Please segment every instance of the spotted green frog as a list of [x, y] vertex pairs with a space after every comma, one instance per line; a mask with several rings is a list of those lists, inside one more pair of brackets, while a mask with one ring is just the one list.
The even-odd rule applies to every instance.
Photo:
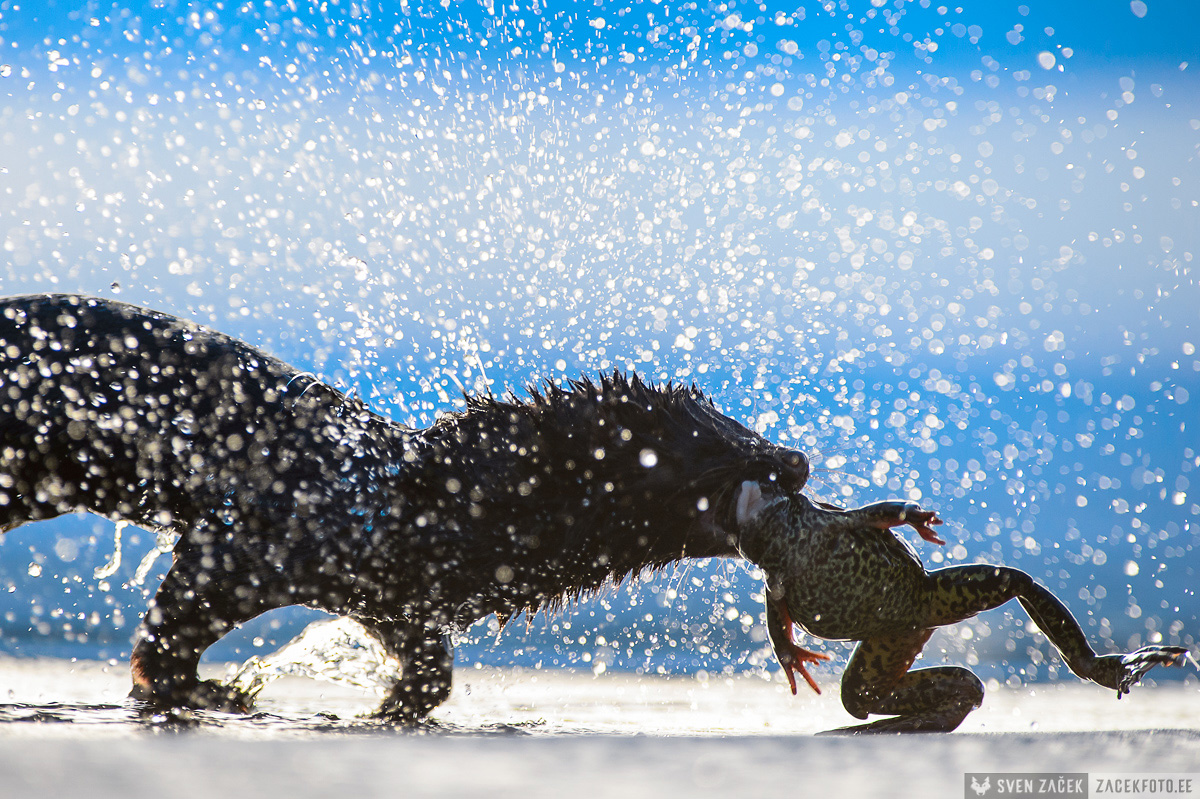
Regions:
[[795, 694], [797, 673], [819, 694], [819, 687], [804, 666], [829, 657], [800, 647], [793, 638], [793, 624], [819, 639], [859, 641], [843, 675], [841, 695], [846, 710], [860, 720], [873, 714], [891, 717], [832, 731], [838, 733], [949, 732], [983, 701], [983, 683], [968, 669], [956, 666], [910, 669], [935, 628], [966, 620], [1015, 598], [1059, 651], [1073, 673], [1124, 695], [1150, 668], [1160, 664], [1181, 665], [1189, 650], [1175, 646], [1148, 645], [1130, 654], [1096, 655], [1078, 624], [1064, 604], [1024, 572], [1010, 567], [976, 564], [927, 571], [911, 547], [890, 529], [910, 524], [926, 542], [945, 544], [932, 527], [942, 524], [936, 514], [913, 503], [892, 501], [846, 511], [813, 502], [801, 495], [773, 496], [752, 480], [740, 485], [736, 509], [740, 551], [766, 573], [767, 634]]

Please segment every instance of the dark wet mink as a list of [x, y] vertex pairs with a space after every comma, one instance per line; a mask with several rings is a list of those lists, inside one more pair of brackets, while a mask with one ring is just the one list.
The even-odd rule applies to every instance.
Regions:
[[479, 396], [427, 429], [410, 429], [373, 412], [361, 402], [236, 339], [168, 315], [109, 300], [44, 294], [0, 300], [0, 530], [80, 510], [180, 534], [172, 566], [142, 624], [132, 657], [134, 696], [158, 706], [245, 708], [245, 696], [195, 676], [200, 653], [236, 625], [273, 608], [299, 604], [358, 619], [398, 657], [404, 668], [380, 712], [397, 718], [418, 719], [447, 698], [453, 659], [445, 635], [493, 613], [503, 622], [519, 611], [560, 603], [604, 584], [687, 557], [738, 556], [733, 535], [737, 486], [750, 479], [792, 494], [806, 484], [809, 468], [803, 453], [775, 445], [723, 414], [696, 387], [656, 386], [622, 373], [532, 389], [526, 399]]

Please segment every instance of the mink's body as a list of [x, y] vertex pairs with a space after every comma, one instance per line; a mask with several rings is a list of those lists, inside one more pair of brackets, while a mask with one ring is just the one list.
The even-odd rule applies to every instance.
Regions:
[[381, 712], [406, 720], [422, 716], [448, 696], [452, 658], [443, 636], [495, 612], [502, 622], [512, 615], [684, 557], [737, 556], [733, 502], [744, 479], [796, 493], [807, 482], [808, 464], [802, 453], [776, 446], [717, 411], [696, 389], [654, 387], [618, 374], [533, 393], [529, 401], [474, 398], [424, 431], [401, 426], [313, 378], [235, 339], [182, 320], [114, 301], [67, 295], [41, 295], [0, 300], [0, 529], [80, 510], [180, 533], [172, 566], [140, 628], [132, 659], [134, 696], [162, 706], [245, 707], [245, 698], [226, 686], [199, 681], [195, 669], [202, 652], [234, 626], [273, 608], [300, 604], [355, 618], [375, 633], [404, 666]]

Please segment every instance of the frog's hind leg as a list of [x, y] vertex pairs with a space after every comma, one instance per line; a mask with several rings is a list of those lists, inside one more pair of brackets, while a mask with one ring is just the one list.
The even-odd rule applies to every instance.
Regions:
[[1118, 698], [1136, 684], [1143, 674], [1156, 665], [1181, 665], [1188, 649], [1179, 646], [1151, 645], [1132, 653], [1098, 656], [1090, 646], [1081, 627], [1065, 605], [1048, 590], [1023, 571], [1009, 567], [976, 564], [942, 569], [930, 573], [931, 586], [926, 624], [931, 627], [957, 623], [1016, 598], [1039, 628], [1059, 651], [1071, 671], [1080, 677], [1117, 691]]
[[948, 732], [954, 730], [970, 712], [982, 703], [983, 685], [973, 673], [964, 668], [951, 666], [908, 670], [933, 632], [929, 629], [868, 639], [861, 642], [852, 656], [842, 680], [842, 697], [844, 708], [857, 718], [865, 719], [871, 714], [892, 716], [885, 719], [830, 731], [826, 734], [897, 733], [904, 732]]

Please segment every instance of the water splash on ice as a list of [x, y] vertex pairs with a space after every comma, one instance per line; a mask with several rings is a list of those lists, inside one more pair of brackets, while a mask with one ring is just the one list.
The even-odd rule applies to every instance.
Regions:
[[349, 618], [338, 618], [313, 622], [283, 647], [265, 658], [251, 657], [227, 683], [252, 697], [256, 696], [270, 683], [284, 676], [304, 677], [366, 690], [382, 696], [391, 688], [400, 669], [399, 661], [386, 652], [380, 643], [359, 623]]

